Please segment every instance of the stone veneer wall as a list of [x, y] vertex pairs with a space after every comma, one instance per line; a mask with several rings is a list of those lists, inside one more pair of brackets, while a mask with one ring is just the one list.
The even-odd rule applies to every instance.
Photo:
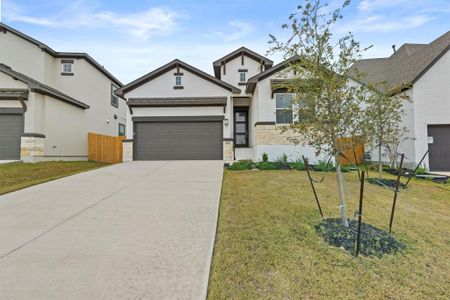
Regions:
[[123, 162], [126, 162], [133, 161], [133, 140], [123, 140]]
[[290, 138], [300, 137], [299, 135], [292, 132], [293, 131], [288, 131], [282, 132], [281, 126], [273, 125], [256, 125], [255, 133], [256, 135], [256, 145], [293, 145], [294, 143]]
[[34, 134], [24, 133], [21, 138], [21, 150], [20, 154], [22, 162], [35, 162], [36, 157], [42, 157], [44, 154], [45, 139], [45, 135], [38, 134]]
[[233, 149], [233, 141], [229, 140], [225, 140], [227, 141], [223, 141], [223, 160], [227, 162], [231, 162], [234, 160]]

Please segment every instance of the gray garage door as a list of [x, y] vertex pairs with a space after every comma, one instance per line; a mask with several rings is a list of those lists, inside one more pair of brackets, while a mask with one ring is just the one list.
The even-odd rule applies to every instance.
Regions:
[[428, 145], [429, 151], [430, 171], [450, 171], [450, 125], [428, 125], [428, 136], [433, 138], [433, 143]]
[[23, 115], [20, 110], [14, 109], [0, 109], [0, 160], [16, 160], [20, 159], [20, 152], [21, 136], [24, 130], [24, 124]]
[[134, 129], [135, 133], [134, 140], [134, 160], [223, 160], [223, 131], [222, 122], [212, 121], [178, 121], [176, 122], [135, 122]]

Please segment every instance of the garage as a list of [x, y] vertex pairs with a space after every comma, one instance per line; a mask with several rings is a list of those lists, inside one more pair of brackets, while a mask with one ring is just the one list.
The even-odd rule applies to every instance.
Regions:
[[450, 124], [445, 125], [428, 125], [428, 138], [433, 141], [428, 144], [429, 152], [429, 162], [431, 171], [450, 171]]
[[195, 116], [191, 117], [133, 117], [134, 129], [134, 160], [223, 160], [223, 116]]
[[0, 160], [19, 160], [20, 158], [21, 136], [24, 131], [24, 121], [22, 109], [14, 108], [0, 108]]

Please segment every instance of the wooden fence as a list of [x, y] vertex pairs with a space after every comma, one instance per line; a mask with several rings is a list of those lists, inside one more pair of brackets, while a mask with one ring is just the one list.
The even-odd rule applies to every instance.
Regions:
[[364, 161], [364, 144], [356, 142], [352, 137], [349, 137], [345, 138], [339, 138], [337, 142], [344, 147], [342, 153], [344, 157], [339, 157], [340, 163], [341, 165], [345, 165], [359, 163], [363, 163]]
[[126, 138], [121, 136], [110, 136], [92, 133], [88, 133], [88, 156], [89, 160], [94, 161], [109, 163], [121, 163], [123, 154], [122, 141]]

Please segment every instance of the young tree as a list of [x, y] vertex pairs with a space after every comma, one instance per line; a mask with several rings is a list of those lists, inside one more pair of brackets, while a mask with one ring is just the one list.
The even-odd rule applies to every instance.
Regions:
[[392, 89], [387, 82], [382, 82], [375, 84], [369, 84], [368, 87], [372, 92], [366, 100], [365, 113], [365, 117], [366, 121], [363, 125], [366, 132], [367, 142], [373, 145], [377, 145], [378, 151], [378, 175], [381, 180], [382, 176], [382, 150], [383, 146], [387, 148], [391, 165], [396, 163], [398, 145], [405, 139], [405, 135], [408, 131], [406, 127], [401, 126], [402, 116], [405, 114], [404, 105], [406, 101], [410, 101], [410, 97], [405, 93]]
[[[295, 76], [287, 82], [288, 89], [297, 95], [294, 100], [295, 114], [299, 116], [299, 122], [291, 125], [289, 129], [301, 136], [295, 142], [311, 145], [317, 153], [325, 153], [334, 157], [340, 204], [340, 213], [344, 226], [348, 227], [348, 222], [345, 204], [344, 185], [339, 157], [344, 147], [355, 146], [337, 142], [338, 138], [363, 136], [362, 125], [365, 116], [362, 107], [367, 95], [366, 87], [356, 82], [361, 75], [352, 66], [366, 49], [362, 49], [351, 33], [338, 38], [333, 38], [332, 30], [337, 21], [342, 18], [342, 10], [350, 4], [350, 0], [345, 0], [340, 7], [330, 12], [327, 4], [319, 0], [305, 0], [303, 5], [299, 5], [297, 12], [289, 16], [290, 23], [282, 26], [291, 32], [288, 38], [282, 42], [271, 34], [271, 52], [282, 52], [285, 58], [298, 57], [293, 59], [287, 71]], [[351, 76], [355, 81], [349, 80]]]

